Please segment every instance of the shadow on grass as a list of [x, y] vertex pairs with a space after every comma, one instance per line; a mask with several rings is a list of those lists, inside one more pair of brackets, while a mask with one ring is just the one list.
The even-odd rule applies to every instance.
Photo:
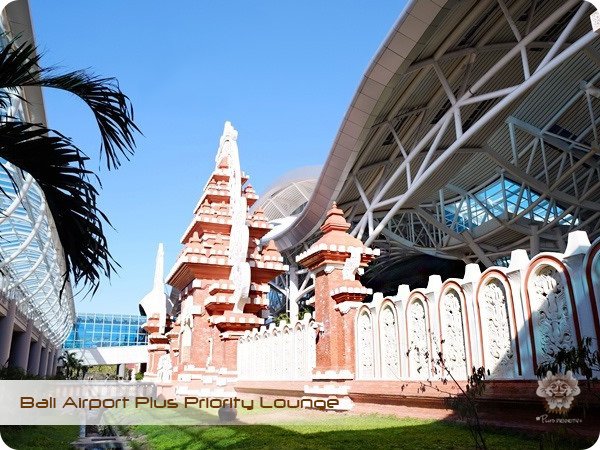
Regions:
[[[424, 449], [467, 449], [475, 447], [468, 430], [465, 426], [438, 421], [430, 421], [369, 415], [337, 417], [318, 423], [298, 425], [244, 425], [209, 427], [195, 426], [175, 426], [171, 427], [151, 426], [135, 426], [130, 428], [132, 434], [142, 437], [132, 443], [140, 449], [170, 450], [187, 449], [263, 449], [284, 450], [307, 449]], [[587, 441], [575, 442], [567, 437], [547, 436], [529, 437], [507, 432], [491, 431], [485, 433], [489, 449], [588, 448], [592, 443]]]
[[[121, 431], [126, 431], [131, 440], [131, 446], [133, 450], [150, 449], [158, 450], [241, 449], [247, 450], [258, 449], [288, 450], [305, 449], [342, 449], [346, 450], [361, 449], [467, 449], [474, 448], [473, 440], [466, 426], [449, 422], [376, 415], [341, 415], [334, 413], [326, 413], [321, 419], [299, 424], [257, 425], [237, 424], [216, 426], [142, 425], [120, 427]], [[48, 449], [58, 450], [71, 448], [69, 444], [77, 439], [78, 426], [2, 426], [0, 430], [3, 440], [11, 447], [19, 450]], [[489, 429], [484, 432], [489, 449], [586, 449], [593, 443], [582, 440], [577, 442], [570, 438], [560, 434], [527, 436], [501, 430]]]
[[77, 440], [79, 433], [79, 427], [71, 425], [51, 426], [29, 426], [14, 425], [10, 426], [0, 426], [0, 434], [4, 442], [10, 447], [18, 450], [27, 449], [25, 450], [71, 449], [71, 443]]

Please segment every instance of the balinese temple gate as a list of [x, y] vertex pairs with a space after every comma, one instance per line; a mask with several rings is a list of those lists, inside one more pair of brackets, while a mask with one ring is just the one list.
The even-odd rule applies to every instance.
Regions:
[[[473, 367], [485, 367], [488, 374], [487, 405], [526, 420], [536, 417], [527, 408], [538, 408], [542, 400], [536, 396], [536, 368], [562, 348], [573, 348], [582, 337], [600, 338], [600, 239], [592, 244], [583, 230], [570, 233], [564, 253], [542, 252], [530, 258], [525, 250], [514, 250], [506, 267], [489, 267], [483, 273], [477, 264], [466, 264], [463, 277], [444, 280], [432, 273], [425, 288], [412, 289], [402, 284], [394, 296], [385, 297], [361, 285], [362, 270], [380, 253], [348, 234], [349, 224], [334, 203], [321, 227], [322, 236], [303, 253], [291, 256], [315, 278], [314, 314], [265, 326], [268, 308], [269, 281], [288, 270], [274, 244], [259, 243], [271, 228], [261, 210], [248, 214], [248, 209], [258, 198], [240, 168], [236, 132], [228, 121], [220, 141], [214, 170], [194, 212], [194, 218], [182, 237], [183, 249], [166, 281], [181, 293], [170, 315], [163, 310], [148, 317], [150, 364], [146, 376], [179, 395], [268, 395], [339, 400], [339, 409], [351, 409], [357, 402], [434, 407], [444, 407], [444, 398], [459, 391], [456, 386], [444, 382], [446, 368], [460, 383], [465, 383]], [[442, 352], [445, 369], [435, 364], [435, 356]]]
[[150, 364], [146, 379], [154, 379], [168, 386], [174, 383], [178, 395], [197, 393], [208, 395], [231, 395], [230, 385], [236, 378], [238, 340], [245, 332], [263, 325], [268, 314], [268, 282], [288, 269], [273, 243], [260, 247], [260, 240], [271, 228], [261, 210], [249, 215], [247, 210], [259, 199], [248, 180], [248, 176], [241, 171], [237, 143], [237, 131], [226, 121], [216, 158], [216, 166], [194, 211], [194, 217], [180, 240], [184, 247], [165, 281], [181, 293], [170, 317], [154, 314], [145, 325], [149, 335]]

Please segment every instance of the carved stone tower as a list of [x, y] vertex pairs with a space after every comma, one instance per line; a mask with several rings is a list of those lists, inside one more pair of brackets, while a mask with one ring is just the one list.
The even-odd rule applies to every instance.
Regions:
[[323, 325], [324, 330], [317, 343], [317, 358], [314, 379], [333, 380], [353, 379], [355, 370], [355, 349], [354, 326], [356, 309], [361, 305], [366, 296], [372, 293], [370, 289], [365, 288], [360, 281], [360, 275], [365, 267], [379, 254], [379, 250], [365, 247], [360, 240], [346, 233], [350, 226], [345, 220], [342, 211], [334, 204], [321, 228], [323, 236], [306, 251], [297, 256], [296, 261], [315, 274], [315, 320]]
[[237, 340], [245, 331], [262, 325], [268, 309], [268, 282], [288, 269], [273, 243], [260, 247], [260, 239], [272, 228], [260, 209], [249, 215], [248, 209], [258, 198], [247, 177], [240, 169], [237, 141], [237, 131], [226, 121], [216, 157], [216, 166], [194, 211], [194, 217], [180, 240], [184, 246], [166, 281], [181, 293], [173, 311], [179, 311], [172, 327], [167, 333], [173, 368], [172, 378], [192, 390], [222, 388], [235, 379], [237, 362]]

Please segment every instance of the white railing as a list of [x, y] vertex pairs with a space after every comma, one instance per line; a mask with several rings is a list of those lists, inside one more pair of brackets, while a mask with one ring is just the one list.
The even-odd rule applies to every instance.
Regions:
[[246, 332], [240, 339], [238, 345], [238, 371], [240, 380], [310, 380], [316, 363], [316, 327], [309, 314], [305, 314], [303, 319], [291, 324], [282, 321], [277, 327], [273, 322], [270, 326]]

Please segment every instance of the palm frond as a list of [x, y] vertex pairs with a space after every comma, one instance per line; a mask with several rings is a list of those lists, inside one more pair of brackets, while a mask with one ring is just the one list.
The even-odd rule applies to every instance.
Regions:
[[115, 78], [102, 78], [83, 70], [75, 71], [59, 74], [55, 68], [42, 68], [39, 63], [40, 57], [34, 45], [27, 43], [19, 44], [13, 38], [0, 52], [0, 107], [6, 108], [10, 101], [10, 96], [18, 96], [18, 88], [25, 86], [36, 86], [59, 89], [75, 95], [86, 103], [95, 117], [101, 136], [101, 156], [105, 155], [108, 169], [120, 167], [120, 155], [128, 159], [135, 151], [135, 134], [140, 131], [134, 120], [134, 112], [129, 98], [121, 90]]
[[72, 272], [75, 283], [81, 282], [95, 292], [102, 274], [109, 277], [116, 264], [109, 251], [103, 229], [103, 221], [109, 223], [107, 218], [97, 207], [97, 191], [89, 178], [95, 175], [84, 167], [87, 159], [71, 141], [56, 131], [35, 124], [20, 122], [0, 122], [0, 157], [29, 174], [35, 179], [43, 191], [49, 210], [52, 214], [64, 253], [67, 271], [66, 275]]
[[117, 168], [121, 164], [119, 156], [123, 155], [129, 161], [129, 155], [133, 155], [135, 150], [135, 141], [134, 134], [141, 131], [134, 122], [134, 112], [129, 98], [121, 91], [115, 78], [101, 78], [83, 71], [75, 71], [60, 75], [51, 75], [51, 71], [44, 70], [42, 76], [37, 80], [23, 85], [36, 85], [64, 90], [76, 95], [88, 105], [95, 117], [100, 133], [102, 142], [101, 147], [101, 154], [106, 156], [108, 169]]

